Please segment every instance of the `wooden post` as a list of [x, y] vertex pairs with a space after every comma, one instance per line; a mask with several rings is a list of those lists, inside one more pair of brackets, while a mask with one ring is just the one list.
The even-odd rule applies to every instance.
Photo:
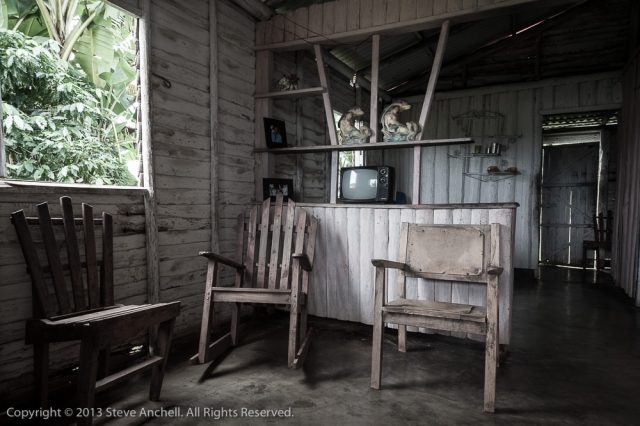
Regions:
[[331, 151], [331, 178], [330, 183], [331, 187], [330, 192], [330, 204], [337, 204], [337, 189], [338, 167], [339, 151]]
[[379, 80], [380, 40], [380, 36], [377, 34], [372, 36], [372, 53], [371, 76], [370, 109], [370, 125], [372, 132], [370, 139], [370, 143], [375, 143], [379, 140], [378, 135], [378, 91]]
[[414, 206], [420, 204], [421, 172], [421, 158], [422, 146], [415, 146], [413, 149], [413, 163], [412, 192], [412, 196], [411, 201]]
[[[256, 93], [264, 93], [269, 92], [270, 86], [270, 79], [273, 62], [273, 53], [269, 51], [260, 51], [256, 53]], [[263, 118], [269, 116], [271, 111], [271, 101], [267, 98], [259, 98], [255, 100], [255, 143], [257, 148], [266, 148], [266, 144], [263, 127]], [[272, 166], [270, 156], [267, 152], [256, 155], [255, 182], [255, 200], [260, 200], [262, 195], [262, 179], [271, 175]]]
[[3, 125], [3, 111], [2, 92], [0, 87], [0, 178], [6, 177], [6, 165], [5, 148], [4, 144]]
[[320, 83], [320, 84], [323, 89], [323, 98], [325, 113], [331, 145], [338, 145], [337, 139], [336, 126], [330, 99], [329, 90], [329, 84], [325, 68], [322, 47], [319, 45], [314, 45], [314, 50]]
[[[160, 300], [159, 279], [157, 208], [155, 194], [155, 175], [151, 135], [152, 135], [151, 108], [152, 103], [151, 98], [150, 72], [151, 68], [150, 56], [151, 44], [151, 0], [142, 0], [142, 15], [140, 21], [140, 72], [141, 108], [142, 123], [141, 128], [141, 138], [143, 162], [143, 178], [144, 186], [147, 190], [144, 197], [145, 209], [145, 228], [147, 263], [147, 289], [148, 303], [156, 303]], [[155, 341], [155, 336], [151, 336], [151, 341]]]
[[421, 140], [428, 117], [433, 104], [436, 86], [442, 64], [449, 33], [450, 21], [447, 20], [443, 22], [435, 55], [427, 87], [419, 120], [419, 124], [421, 128], [420, 133], [417, 135], [416, 140]]
[[[432, 108], [438, 78], [442, 64], [449, 33], [450, 21], [443, 22], [431, 72], [429, 78], [424, 100], [419, 120], [420, 131], [416, 137], [417, 140], [422, 140], [422, 138], [429, 114]], [[417, 145], [414, 149], [413, 174], [412, 205], [420, 204], [421, 165], [421, 148]]]
[[211, 239], [211, 250], [219, 254], [219, 225], [218, 210], [219, 176], [218, 131], [218, 45], [217, 22], [217, 0], [209, 0], [209, 33], [210, 37], [209, 62], [210, 70], [209, 77], [210, 99], [210, 168], [211, 172], [210, 179], [210, 199]]
[[[296, 155], [296, 172], [294, 180], [294, 192], [298, 200], [303, 201], [304, 199], [304, 157], [301, 155]], [[296, 146], [302, 146], [304, 141], [303, 110], [303, 103], [301, 99], [295, 99], [296, 123]], [[304, 52], [296, 52], [296, 74], [301, 81], [304, 81], [304, 69], [303, 62], [305, 57]]]
[[[331, 144], [334, 146], [338, 145], [337, 137], [336, 126], [330, 99], [329, 88], [329, 84], [325, 68], [322, 47], [319, 45], [314, 45], [314, 50], [320, 83], [320, 84], [323, 89], [323, 99], [328, 132]], [[338, 159], [339, 153], [336, 151], [332, 151], [331, 156], [330, 203], [335, 204], [337, 201], [337, 187]]]

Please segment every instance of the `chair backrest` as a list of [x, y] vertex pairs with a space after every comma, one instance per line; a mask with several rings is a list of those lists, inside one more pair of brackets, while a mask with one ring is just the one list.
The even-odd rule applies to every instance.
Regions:
[[278, 194], [274, 202], [268, 197], [261, 206], [255, 206], [249, 210], [248, 218], [242, 213], [238, 218], [239, 225], [237, 257], [245, 267], [244, 287], [280, 289], [291, 289], [292, 266], [291, 254], [305, 252], [313, 263], [316, 232], [318, 224], [316, 219], [301, 208], [296, 208], [295, 202], [290, 199], [285, 203], [282, 194]]
[[[23, 210], [16, 211], [11, 216], [31, 278], [34, 298], [38, 300], [34, 305], [34, 318], [46, 318], [93, 309], [114, 304], [113, 286], [113, 225], [112, 216], [103, 212], [102, 219], [93, 219], [93, 206], [82, 203], [82, 218], [74, 218], [72, 203], [70, 197], [60, 197], [62, 218], [52, 218], [47, 202], [37, 205], [38, 217], [26, 217]], [[102, 225], [102, 260], [98, 262], [95, 225]], [[40, 232], [33, 238], [28, 225], [39, 225]], [[40, 262], [42, 249], [47, 260], [46, 265]], [[78, 238], [77, 226], [82, 228], [81, 239]], [[59, 225], [61, 238], [56, 237], [56, 229]], [[70, 278], [70, 292], [66, 278]]]
[[405, 274], [409, 276], [440, 280], [476, 282], [488, 282], [488, 266], [499, 267], [499, 225], [427, 225], [402, 223], [399, 254], [400, 261], [406, 263], [409, 267]]
[[612, 211], [609, 210], [606, 217], [601, 213], [594, 215], [593, 219], [594, 223], [594, 231], [595, 241], [604, 243], [608, 243], [611, 241], [612, 227], [612, 222], [613, 216]]

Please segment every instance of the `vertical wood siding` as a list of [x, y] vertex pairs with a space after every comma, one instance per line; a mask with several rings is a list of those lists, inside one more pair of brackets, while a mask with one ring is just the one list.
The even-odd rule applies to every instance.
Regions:
[[630, 296], [635, 298], [636, 305], [640, 306], [640, 199], [639, 191], [640, 185], [640, 123], [637, 118], [640, 111], [640, 58], [637, 56], [626, 70], [624, 78], [624, 92], [625, 96], [621, 120], [620, 138], [618, 144], [618, 177], [616, 214], [614, 221], [613, 250], [613, 274], [616, 282]]
[[307, 40], [324, 42], [328, 38], [339, 38], [351, 34], [364, 36], [389, 30], [401, 25], [424, 27], [434, 22], [439, 23], [441, 20], [499, 8], [511, 5], [516, 2], [509, 0], [336, 0], [297, 9], [290, 12], [286, 15], [276, 15], [268, 21], [260, 23], [258, 30], [258, 46], [271, 45], [282, 47], [294, 45], [303, 46]]
[[[541, 167], [542, 131], [543, 113], [557, 111], [569, 112], [586, 108], [615, 108], [621, 104], [622, 90], [620, 79], [618, 75], [597, 75], [565, 80], [552, 80], [528, 86], [516, 85], [439, 94], [431, 116], [427, 125], [426, 138], [452, 138], [466, 136], [473, 137], [477, 143], [486, 146], [494, 142], [503, 143], [502, 157], [465, 159], [449, 157], [465, 151], [463, 146], [422, 148], [422, 164], [421, 203], [438, 203], [517, 202], [520, 206], [517, 211], [514, 266], [518, 268], [536, 268], [538, 261], [538, 189]], [[403, 151], [385, 151], [385, 162], [396, 167], [398, 190], [411, 194], [412, 157], [408, 149]], [[487, 167], [495, 165], [503, 169], [515, 165], [521, 173], [513, 178], [497, 182], [482, 182], [462, 175], [467, 161], [469, 173], [486, 173]], [[470, 112], [482, 117], [473, 121], [468, 135], [454, 119]], [[422, 103], [422, 99], [409, 99], [413, 106], [405, 120], [416, 120]], [[488, 113], [498, 113], [503, 117], [500, 121], [490, 118]]]

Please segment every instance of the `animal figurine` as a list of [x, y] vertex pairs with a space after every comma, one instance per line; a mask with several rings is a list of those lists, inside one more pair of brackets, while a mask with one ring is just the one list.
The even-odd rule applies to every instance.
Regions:
[[404, 124], [399, 121], [399, 113], [410, 109], [411, 105], [407, 102], [403, 100], [392, 103], [384, 109], [381, 118], [383, 141], [388, 142], [410, 141], [415, 140], [416, 135], [421, 131], [420, 126], [414, 122], [408, 122]]
[[284, 74], [283, 77], [278, 80], [277, 83], [279, 90], [283, 91], [296, 90], [299, 88], [298, 83], [299, 83], [299, 79], [297, 75], [293, 74], [288, 75]]
[[371, 129], [365, 126], [361, 126], [359, 129], [355, 127], [355, 120], [360, 117], [364, 116], [364, 112], [360, 107], [356, 105], [349, 110], [340, 118], [338, 123], [340, 143], [345, 145], [366, 143], [372, 134]]

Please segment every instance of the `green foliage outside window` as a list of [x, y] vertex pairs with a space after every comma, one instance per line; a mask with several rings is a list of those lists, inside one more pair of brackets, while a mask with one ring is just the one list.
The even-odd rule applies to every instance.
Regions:
[[127, 170], [126, 161], [137, 160], [136, 103], [136, 27], [135, 19], [101, 2], [89, 1], [0, 0], [0, 86], [3, 104], [3, 123], [8, 177], [30, 180], [118, 185], [136, 185], [136, 178]]

